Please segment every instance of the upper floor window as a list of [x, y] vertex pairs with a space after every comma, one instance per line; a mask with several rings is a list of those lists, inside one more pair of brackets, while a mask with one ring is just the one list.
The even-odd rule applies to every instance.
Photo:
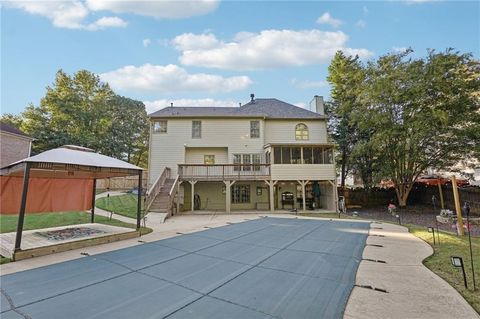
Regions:
[[260, 121], [250, 121], [250, 137], [253, 138], [259, 138], [260, 136]]
[[167, 133], [167, 120], [157, 120], [153, 122], [153, 132], [156, 133]]
[[201, 138], [202, 132], [201, 121], [192, 121], [192, 138]]
[[298, 140], [309, 140], [309, 131], [307, 125], [300, 123], [301, 124], [297, 124], [295, 128], [295, 139]]
[[250, 170], [258, 171], [260, 170], [261, 158], [261, 154], [254, 153], [252, 154], [233, 154], [233, 164], [235, 164], [234, 168], [234, 171], [252, 171]]

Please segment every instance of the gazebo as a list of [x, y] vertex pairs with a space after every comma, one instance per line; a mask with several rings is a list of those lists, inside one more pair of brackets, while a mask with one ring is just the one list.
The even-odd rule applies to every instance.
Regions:
[[95, 213], [95, 204], [96, 180], [105, 178], [138, 175], [138, 198], [136, 228], [140, 228], [141, 213], [142, 177], [143, 169], [129, 163], [110, 157], [96, 153], [90, 149], [73, 145], [66, 145], [59, 148], [50, 150], [8, 165], [0, 170], [0, 176], [23, 177], [23, 185], [19, 210], [19, 215], [15, 240], [14, 252], [21, 251], [21, 245], [23, 228], [30, 178], [65, 179], [93, 180], [91, 211], [91, 222], [94, 223]]

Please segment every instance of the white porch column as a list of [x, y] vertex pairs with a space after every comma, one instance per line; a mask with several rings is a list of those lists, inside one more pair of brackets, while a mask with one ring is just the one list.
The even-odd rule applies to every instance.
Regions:
[[182, 182], [183, 181], [178, 181], [177, 186], [176, 203], [176, 212], [178, 215], [180, 208], [180, 186]]
[[230, 213], [231, 211], [231, 186], [236, 182], [234, 181], [226, 180], [228, 181], [223, 181], [226, 187], [226, 213]]
[[305, 187], [308, 183], [310, 181], [301, 180], [296, 181], [302, 186], [302, 197], [303, 209], [303, 213], [306, 213], [306, 200]]
[[191, 184], [191, 211], [193, 214], [194, 210], [194, 185], [198, 182], [197, 181], [192, 181], [194, 180], [188, 182]]
[[271, 181], [266, 180], [264, 181], [269, 187], [269, 199], [270, 205], [269, 203], [270, 208], [270, 212], [273, 213], [274, 213], [274, 192], [274, 188], [275, 184], [279, 181], [275, 181], [271, 180]]

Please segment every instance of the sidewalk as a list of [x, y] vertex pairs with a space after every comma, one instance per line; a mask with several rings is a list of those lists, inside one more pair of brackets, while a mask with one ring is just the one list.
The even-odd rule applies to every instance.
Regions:
[[[367, 285], [386, 290], [388, 293], [357, 287], [353, 289], [344, 314], [344, 318], [349, 319], [385, 318], [400, 319], [433, 318], [437, 319], [464, 318], [474, 319], [480, 317], [475, 311], [456, 290], [422, 264], [422, 260], [434, 253], [431, 246], [408, 232], [405, 227], [384, 223], [372, 223], [371, 235], [382, 235], [386, 237], [369, 236], [363, 255], [364, 259], [384, 260], [386, 264], [363, 260], [360, 264], [357, 274], [356, 285]], [[369, 246], [367, 245], [381, 245], [384, 247]]]
[[[159, 230], [159, 228], [165, 221], [167, 214], [163, 213], [148, 213], [146, 220], [146, 227], [152, 228], [154, 230]], [[128, 223], [136, 225], [136, 219], [113, 213], [112, 218]], [[106, 197], [108, 193], [109, 193], [111, 197], [116, 196], [124, 195], [127, 193], [115, 191], [110, 191], [110, 192], [106, 192], [96, 195], [96, 199]], [[97, 207], [95, 209], [95, 214], [110, 218], [110, 212], [104, 210]], [[142, 225], [143, 227], [143, 220]]]

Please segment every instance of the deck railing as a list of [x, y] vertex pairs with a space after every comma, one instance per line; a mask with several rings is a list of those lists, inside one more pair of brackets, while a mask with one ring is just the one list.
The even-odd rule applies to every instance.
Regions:
[[169, 191], [168, 196], [168, 203], [167, 210], [168, 216], [172, 216], [174, 211], [175, 211], [177, 214], [175, 205], [177, 200], [179, 200], [178, 195], [177, 189], [179, 181], [179, 176], [177, 175]]
[[151, 205], [165, 183], [166, 180], [170, 178], [171, 170], [170, 168], [166, 167], [160, 176], [157, 177], [157, 178], [150, 188], [146, 193], [144, 206], [145, 212], [149, 211]]
[[178, 170], [179, 178], [183, 180], [203, 180], [208, 181], [231, 180], [262, 180], [270, 177], [270, 164], [214, 164], [210, 165], [202, 164], [178, 164]]

